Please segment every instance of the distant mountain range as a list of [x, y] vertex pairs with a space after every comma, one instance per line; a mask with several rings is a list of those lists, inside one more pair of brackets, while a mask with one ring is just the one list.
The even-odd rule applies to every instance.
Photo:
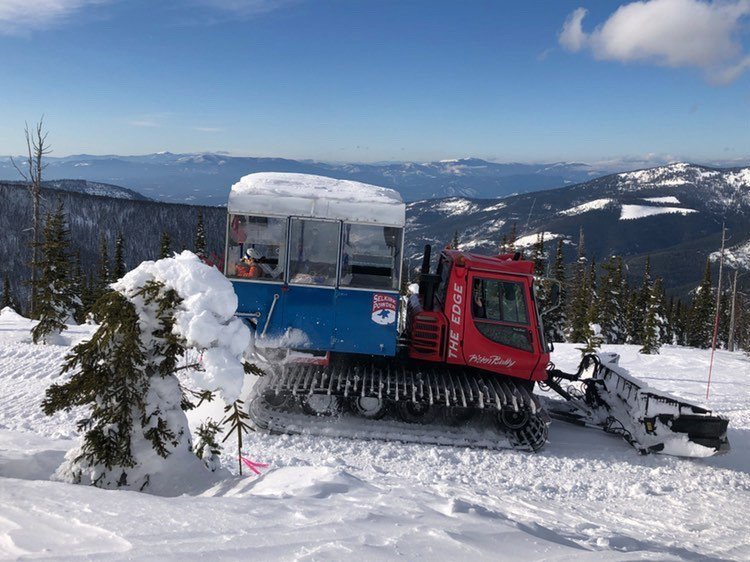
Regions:
[[[62, 179], [64, 180], [50, 180], [42, 182], [42, 187], [46, 189], [55, 190], [122, 199], [133, 200], [140, 200], [145, 201], [150, 199], [137, 192], [120, 186], [119, 186], [92, 181], [76, 179], [78, 180]], [[26, 183], [17, 181], [1, 182], [7, 185], [16, 185], [20, 187], [25, 187]]]
[[683, 294], [694, 288], [702, 273], [706, 258], [720, 248], [722, 223], [726, 224], [730, 238], [727, 264], [733, 267], [750, 267], [750, 168], [716, 169], [682, 163], [633, 172], [613, 174], [573, 186], [510, 197], [500, 200], [482, 200], [466, 198], [451, 198], [410, 203], [407, 208], [409, 239], [407, 254], [417, 263], [425, 242], [442, 246], [450, 242], [454, 232], [458, 233], [461, 249], [482, 252], [497, 252], [503, 234], [509, 234], [513, 223], [516, 224], [519, 246], [531, 246], [539, 233], [544, 231], [547, 250], [563, 237], [569, 260], [575, 255], [580, 227], [584, 231], [587, 254], [598, 262], [613, 254], [624, 255], [632, 277], [640, 277], [646, 257], [650, 255], [655, 274], [665, 277], [666, 286], [675, 292]]
[[[411, 202], [407, 205], [407, 246], [404, 251], [413, 268], [418, 267], [424, 243], [444, 247], [457, 231], [461, 249], [486, 253], [497, 253], [502, 237], [516, 224], [518, 246], [531, 246], [542, 231], [549, 252], [562, 237], [569, 261], [574, 258], [580, 228], [584, 230], [587, 255], [599, 264], [611, 254], [624, 255], [630, 278], [639, 280], [647, 256], [651, 256], [654, 275], [663, 276], [669, 293], [684, 295], [697, 286], [707, 256], [717, 259], [723, 222], [729, 231], [729, 245], [726, 262], [729, 267], [750, 269], [750, 168], [712, 168], [681, 163], [638, 171], [613, 174], [575, 185], [494, 199], [451, 197]], [[112, 243], [118, 231], [125, 233], [127, 262], [131, 266], [156, 256], [162, 231], [170, 232], [174, 249], [191, 248], [198, 208], [147, 200], [132, 191], [92, 181], [51, 182], [55, 189], [44, 189], [47, 202], [63, 196], [69, 214], [73, 238], [82, 250], [84, 265], [91, 269], [95, 261], [100, 232]], [[0, 230], [6, 234], [0, 238], [0, 274], [7, 274], [20, 291], [26, 260], [24, 250], [30, 211], [29, 197], [21, 183], [0, 181]], [[207, 206], [203, 208], [210, 250], [220, 255], [224, 245], [225, 209]]]
[[[558, 187], [586, 181], [604, 173], [585, 164], [577, 163], [530, 164], [512, 163], [497, 163], [471, 158], [421, 163], [340, 164], [270, 158], [235, 157], [212, 153], [196, 154], [174, 154], [166, 152], [139, 156], [101, 156], [79, 155], [60, 158], [47, 157], [44, 177], [52, 180], [75, 178], [124, 186], [152, 199], [170, 202], [216, 205], [224, 204], [231, 185], [246, 174], [263, 171], [308, 173], [375, 184], [396, 189], [408, 201], [451, 196], [494, 198]], [[18, 174], [8, 157], [0, 157], [0, 180], [18, 180]]]

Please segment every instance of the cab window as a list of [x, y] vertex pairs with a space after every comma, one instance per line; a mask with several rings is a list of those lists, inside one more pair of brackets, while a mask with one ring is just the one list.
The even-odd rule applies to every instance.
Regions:
[[402, 237], [400, 228], [344, 223], [342, 232], [341, 271], [340, 286], [345, 287], [392, 290], [398, 290], [398, 286], [401, 264], [401, 243]]
[[287, 220], [279, 218], [234, 214], [229, 214], [227, 258], [225, 270], [227, 277], [248, 280], [258, 280], [283, 282], [286, 259], [285, 255], [287, 231]]
[[334, 287], [336, 282], [338, 249], [339, 243], [339, 223], [312, 219], [303, 219], [293, 218], [291, 222], [289, 252], [290, 256], [289, 277], [289, 283], [294, 284], [327, 286]]
[[531, 333], [529, 329], [528, 309], [524, 285], [519, 282], [504, 280], [481, 278], [475, 278], [472, 287], [472, 316], [477, 330], [489, 339], [501, 344], [528, 351], [533, 351]]

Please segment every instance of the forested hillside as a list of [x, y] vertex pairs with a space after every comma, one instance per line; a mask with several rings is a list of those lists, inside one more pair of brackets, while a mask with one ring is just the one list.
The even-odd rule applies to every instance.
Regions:
[[[221, 254], [224, 248], [225, 210], [220, 207], [202, 207], [109, 197], [46, 188], [42, 190], [44, 212], [53, 210], [57, 200], [61, 199], [68, 214], [74, 251], [80, 249], [83, 272], [93, 272], [96, 266], [100, 236], [104, 236], [109, 248], [109, 256], [113, 255], [115, 239], [120, 232], [124, 238], [124, 256], [127, 268], [131, 268], [145, 260], [158, 258], [163, 231], [169, 234], [172, 250], [191, 249], [194, 241], [198, 210], [202, 208], [207, 238], [208, 254]], [[8, 277], [13, 292], [19, 299], [28, 293], [24, 281], [29, 278], [28, 268], [31, 212], [31, 198], [23, 184], [12, 182], [0, 182], [0, 254], [0, 275]]]

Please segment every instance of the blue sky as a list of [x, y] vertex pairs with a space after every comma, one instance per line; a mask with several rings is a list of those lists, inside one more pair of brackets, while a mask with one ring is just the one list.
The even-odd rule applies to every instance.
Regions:
[[[704, 162], [748, 158], [750, 94], [744, 45], [750, 9], [744, 0], [719, 4], [694, 0], [651, 0], [635, 7], [602, 0], [515, 2], [467, 0], [193, 0], [189, 1], [41, 0], [33, 11], [24, 7], [28, 0], [0, 0], [0, 154], [23, 153], [23, 121], [35, 122], [43, 113], [55, 154], [141, 154], [165, 150], [173, 152], [224, 151], [235, 154], [341, 161], [426, 160], [471, 156], [503, 161], [578, 161], [682, 159]], [[667, 21], [650, 29], [650, 21]]]

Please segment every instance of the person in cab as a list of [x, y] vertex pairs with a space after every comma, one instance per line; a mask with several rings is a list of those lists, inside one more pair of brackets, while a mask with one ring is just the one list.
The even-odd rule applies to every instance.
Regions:
[[241, 261], [236, 265], [236, 276], [243, 278], [259, 278], [262, 274], [262, 270], [260, 264], [263, 258], [255, 248], [248, 248], [245, 253]]

